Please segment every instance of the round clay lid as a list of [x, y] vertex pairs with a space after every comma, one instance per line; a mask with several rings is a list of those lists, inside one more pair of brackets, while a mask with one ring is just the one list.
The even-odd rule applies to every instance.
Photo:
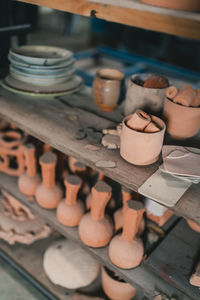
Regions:
[[93, 258], [83, 249], [75, 243], [69, 240], [64, 239], [56, 242], [51, 245], [46, 251], [44, 255], [43, 266], [46, 273], [49, 278], [53, 283], [66, 288], [71, 289], [75, 289], [79, 288], [84, 287], [90, 284], [95, 280], [99, 273], [100, 269], [100, 264]]

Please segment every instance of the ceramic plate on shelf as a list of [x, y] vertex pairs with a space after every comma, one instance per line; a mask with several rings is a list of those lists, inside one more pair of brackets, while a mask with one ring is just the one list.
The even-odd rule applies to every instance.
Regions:
[[45, 66], [50, 65], [54, 65], [68, 59], [72, 59], [73, 55], [74, 54], [70, 51], [66, 49], [57, 47], [46, 46], [34, 45], [29, 45], [25, 46], [21, 46], [17, 48], [11, 49], [9, 52], [13, 57], [19, 59], [23, 62], [33, 65], [40, 65]]

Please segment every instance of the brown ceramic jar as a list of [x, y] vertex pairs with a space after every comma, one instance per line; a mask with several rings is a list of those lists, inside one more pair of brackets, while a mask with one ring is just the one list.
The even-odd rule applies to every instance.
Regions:
[[102, 267], [101, 276], [102, 282], [102, 286], [105, 293], [111, 300], [128, 300], [132, 299], [135, 295], [136, 293], [136, 289], [131, 285], [123, 280], [119, 279], [118, 276], [110, 276], [113, 275], [113, 272], [109, 270], [105, 267]]
[[36, 164], [35, 153], [35, 149], [34, 145], [30, 144], [28, 144], [24, 146], [24, 152], [25, 160], [26, 172], [21, 175], [18, 180], [18, 187], [21, 193], [27, 196], [34, 196], [36, 192], [36, 190], [40, 182], [40, 178], [39, 174], [36, 173]]
[[77, 195], [82, 183], [82, 181], [78, 176], [74, 175], [68, 175], [64, 181], [64, 182], [66, 189], [66, 196], [63, 200], [58, 206], [56, 215], [58, 220], [62, 225], [71, 227], [76, 226], [79, 224], [81, 218], [84, 213], [84, 207], [83, 203], [79, 200], [77, 199]]
[[144, 251], [143, 243], [141, 239], [136, 236], [144, 211], [143, 205], [140, 201], [128, 200], [125, 205], [125, 209], [123, 226], [123, 230], [121, 234], [116, 235], [111, 241], [109, 245], [108, 255], [113, 264], [121, 268], [130, 269], [138, 266], [141, 262], [143, 257]]
[[57, 159], [56, 155], [55, 154], [51, 152], [47, 152], [41, 156], [39, 162], [41, 166], [42, 172], [42, 182], [38, 187], [36, 191], [36, 199], [39, 205], [44, 208], [49, 209], [53, 209], [57, 208], [57, 207], [60, 202], [62, 198], [62, 194], [63, 194], [61, 189], [55, 182], [55, 170]]
[[111, 111], [115, 109], [116, 109], [118, 100], [120, 96], [120, 92], [121, 82], [124, 77], [124, 74], [118, 70], [114, 69], [108, 69], [104, 68], [106, 69], [101, 69], [97, 71], [95, 77], [93, 85], [93, 92], [94, 100], [98, 107], [102, 110], [107, 111]]
[[111, 193], [112, 189], [108, 184], [102, 181], [98, 181], [94, 187], [92, 188], [92, 192], [91, 211], [82, 217], [79, 226], [79, 235], [84, 244], [88, 246], [95, 247], [95, 248], [102, 247], [106, 246], [110, 240], [112, 236], [113, 230], [113, 226], [108, 216], [105, 216], [105, 209], [106, 205], [111, 197]]

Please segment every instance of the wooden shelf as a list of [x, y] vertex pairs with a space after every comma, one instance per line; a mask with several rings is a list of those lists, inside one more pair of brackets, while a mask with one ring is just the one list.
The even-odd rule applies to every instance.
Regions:
[[189, 38], [200, 39], [200, 14], [196, 13], [173, 10], [146, 5], [137, 0], [88, 0], [75, 0], [77, 1], [68, 0], [17, 0], [19, 1], [37, 5], [44, 6], [60, 10], [85, 16], [89, 16], [114, 22], [146, 29]]
[[17, 179], [13, 177], [0, 173], [0, 187], [5, 189], [17, 199], [31, 209], [31, 211], [42, 218], [53, 228], [59, 232], [64, 236], [74, 241], [89, 252], [89, 253], [104, 265], [118, 274], [125, 280], [134, 286], [137, 290], [138, 299], [143, 299], [143, 295], [149, 298], [147, 299], [152, 299], [154, 294], [155, 286], [164, 293], [172, 295], [174, 293], [180, 296], [180, 299], [186, 299], [188, 298], [183, 298], [183, 294], [175, 289], [162, 279], [150, 271], [143, 264], [136, 268], [129, 270], [124, 270], [119, 268], [112, 264], [108, 257], [108, 247], [100, 248], [94, 248], [88, 247], [82, 243], [79, 237], [77, 227], [72, 228], [61, 225], [57, 220], [55, 211], [51, 211], [44, 209], [40, 207], [35, 203], [30, 203], [27, 198], [19, 192], [17, 185]]
[[[97, 109], [88, 95], [79, 94], [64, 96], [65, 100], [52, 98], [48, 99], [24, 97], [20, 95], [15, 95], [1, 89], [0, 104], [0, 115], [7, 120], [15, 124], [29, 134], [48, 144], [64, 153], [75, 157], [87, 165], [103, 173], [114, 180], [127, 187], [135, 191], [157, 170], [160, 162], [154, 164], [146, 167], [137, 167], [130, 164], [123, 160], [119, 154], [119, 150], [108, 150], [101, 146], [99, 151], [94, 151], [86, 150], [85, 147], [90, 142], [86, 139], [80, 140], [76, 140], [74, 136], [77, 130], [81, 128], [93, 127], [98, 130], [115, 127], [117, 123], [112, 120], [120, 121], [122, 117], [119, 112], [113, 113], [102, 113], [103, 117], [96, 114], [101, 114]], [[175, 214], [191, 219], [200, 224], [200, 203], [199, 199], [200, 189], [200, 184], [196, 185], [193, 184], [181, 198], [175, 206], [171, 208]], [[115, 161], [117, 165], [115, 168], [96, 168], [96, 162], [100, 160], [106, 160]], [[81, 108], [77, 107], [73, 107], [73, 102], [75, 106], [80, 104]]]

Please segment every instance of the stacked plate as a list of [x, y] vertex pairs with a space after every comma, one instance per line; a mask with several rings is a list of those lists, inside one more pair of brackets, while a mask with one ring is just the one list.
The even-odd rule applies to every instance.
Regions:
[[52, 95], [58, 95], [72, 93], [78, 90], [82, 84], [82, 79], [78, 76], [75, 75], [75, 70], [74, 65], [75, 61], [73, 57], [73, 53], [69, 50], [55, 47], [45, 46], [22, 46], [15, 49], [10, 49], [8, 57], [10, 61], [10, 74], [5, 79], [3, 83], [3, 87], [14, 92], [22, 94], [43, 95], [47, 96]]

